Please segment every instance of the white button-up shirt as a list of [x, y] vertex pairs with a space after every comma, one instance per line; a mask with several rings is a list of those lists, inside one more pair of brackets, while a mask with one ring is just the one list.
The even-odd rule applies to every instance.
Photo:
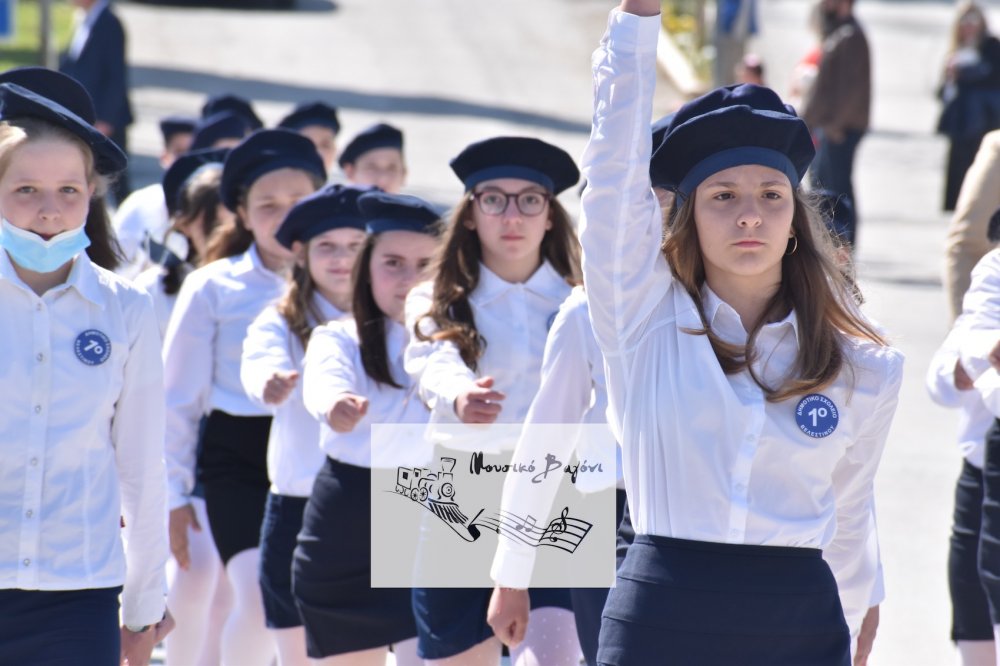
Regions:
[[145, 246], [150, 238], [162, 243], [170, 226], [170, 222], [163, 189], [161, 183], [153, 183], [130, 194], [122, 203], [116, 212], [112, 222], [120, 246], [125, 256], [125, 263], [116, 271], [127, 278], [134, 278], [148, 266], [149, 258]]
[[162, 340], [164, 339], [171, 314], [176, 303], [178, 293], [166, 294], [164, 287], [163, 279], [165, 268], [159, 265], [154, 265], [141, 273], [134, 279], [133, 284], [147, 292], [152, 299], [155, 314]]
[[[371, 426], [377, 424], [427, 423], [428, 411], [415, 394], [415, 387], [403, 368], [403, 353], [407, 336], [403, 326], [386, 318], [386, 347], [391, 375], [402, 388], [376, 383], [366, 372], [362, 363], [356, 325], [354, 319], [345, 319], [313, 329], [305, 359], [303, 397], [306, 408], [320, 424], [320, 446], [326, 455], [343, 463], [363, 467], [372, 467]], [[337, 433], [327, 424], [326, 415], [341, 395], [351, 394], [366, 398], [369, 402], [366, 413], [350, 433]]]
[[[674, 280], [660, 248], [663, 220], [647, 174], [652, 144], [648, 127], [655, 81], [659, 16], [642, 18], [615, 10], [611, 13], [609, 29], [594, 57], [595, 93], [594, 127], [584, 158], [584, 174], [589, 184], [583, 199], [584, 274], [594, 331], [606, 359], [610, 420], [623, 449], [624, 474], [635, 532], [714, 542], [820, 548], [836, 578], [847, 624], [855, 636], [870, 604], [879, 602], [877, 543], [874, 530], [873, 481], [897, 404], [902, 375], [903, 356], [893, 348], [853, 338], [844, 342], [845, 369], [832, 383], [818, 392], [837, 408], [837, 426], [809, 436], [808, 405], [795, 398], [772, 404], [747, 373], [725, 375], [706, 336], [684, 332], [703, 326], [692, 298]], [[799, 342], [795, 312], [781, 321], [763, 326], [756, 341], [755, 372], [773, 386], [793, 365]], [[708, 323], [723, 339], [743, 345], [747, 338], [737, 313], [705, 288], [702, 295]]]
[[[405, 354], [407, 372], [418, 382], [420, 398], [432, 409], [432, 422], [459, 423], [454, 410], [454, 401], [462, 393], [474, 388], [477, 377], [493, 376], [495, 389], [506, 394], [496, 423], [522, 423], [539, 385], [541, 365], [547, 334], [560, 305], [573, 288], [546, 260], [525, 283], [508, 283], [480, 263], [480, 282], [469, 298], [477, 330], [486, 342], [485, 350], [478, 362], [478, 372], [473, 372], [464, 362], [456, 345], [449, 341], [421, 341], [412, 337]], [[433, 284], [429, 282], [417, 286], [409, 294], [405, 307], [407, 330], [411, 332], [419, 319], [430, 310]], [[428, 335], [437, 329], [429, 317], [420, 321], [421, 331]]]
[[974, 389], [962, 391], [955, 387], [954, 372], [967, 332], [960, 320], [955, 325], [933, 357], [927, 371], [925, 382], [929, 395], [936, 403], [945, 407], [958, 408], [960, 412], [959, 425], [959, 449], [969, 463], [981, 470], [984, 461], [985, 435], [995, 418], [984, 403], [981, 393]]
[[1000, 374], [990, 365], [989, 354], [1000, 339], [1000, 249], [994, 249], [982, 257], [971, 273], [970, 285], [963, 299], [963, 311], [953, 324], [953, 330], [962, 330], [959, 348], [962, 365], [973, 380], [986, 408], [996, 417], [1000, 417]]
[[[540, 385], [525, 420], [526, 427], [536, 423], [557, 424], [607, 424], [607, 396], [603, 360], [591, 327], [585, 291], [576, 287], [561, 306], [548, 335], [542, 364]], [[590, 450], [590, 446], [580, 446], [592, 439], [566, 437], [546, 439], [544, 451], [528, 451], [539, 444], [538, 437], [521, 438], [514, 454], [514, 460], [528, 460], [550, 454], [561, 460], [569, 460], [576, 446], [577, 459], [592, 465], [600, 463], [605, 470], [614, 465], [619, 472], [621, 467], [619, 451], [609, 428], [605, 442], [593, 442], [602, 450]], [[558, 487], [554, 484], [536, 484], [525, 474], [509, 474], [505, 481], [501, 510], [516, 515], [548, 515]], [[528, 588], [536, 554], [536, 549], [511, 539], [499, 539], [491, 575], [499, 585], [516, 588]], [[580, 475], [576, 488], [584, 492], [602, 489], [588, 486], [587, 481], [590, 477], [615, 478], [610, 475]]]
[[171, 509], [185, 505], [194, 486], [198, 429], [201, 418], [216, 409], [234, 416], [266, 416], [270, 413], [251, 401], [244, 390], [240, 377], [240, 368], [243, 344], [249, 326], [265, 307], [281, 296], [285, 288], [285, 279], [264, 266], [254, 246], [247, 253], [211, 263], [192, 272], [182, 285], [164, 340], [164, 369], [166, 396], [166, 455]]
[[4, 387], [0, 408], [0, 588], [34, 590], [74, 590], [123, 586], [123, 617], [127, 625], [156, 624], [164, 614], [165, 566], [168, 557], [163, 450], [163, 395], [159, 337], [148, 295], [94, 264], [83, 253], [75, 260], [67, 281], [38, 297], [17, 275], [6, 253], [0, 250], [0, 296], [4, 325], [0, 326], [0, 374]]
[[[305, 353], [299, 338], [290, 330], [287, 319], [279, 313], [276, 305], [270, 305], [251, 324], [244, 342], [240, 374], [245, 391], [250, 399], [274, 415], [269, 434], [267, 463], [272, 493], [285, 496], [310, 497], [315, 477], [325, 459], [319, 445], [319, 424], [306, 409], [302, 397], [303, 374]], [[295, 370], [301, 374], [289, 396], [279, 405], [266, 405], [263, 400], [264, 386], [275, 372], [286, 372]], [[322, 322], [309, 321], [314, 327], [319, 323], [342, 319], [347, 315], [317, 293], [312, 298], [313, 306], [322, 318]]]

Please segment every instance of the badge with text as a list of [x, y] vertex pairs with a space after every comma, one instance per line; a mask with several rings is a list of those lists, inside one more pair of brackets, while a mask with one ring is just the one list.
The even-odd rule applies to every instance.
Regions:
[[821, 394], [809, 394], [800, 400], [795, 411], [796, 422], [800, 430], [809, 436], [815, 438], [821, 438], [826, 437], [833, 433], [839, 422], [839, 412], [833, 401]]
[[109, 359], [111, 351], [111, 342], [107, 335], [95, 329], [90, 329], [78, 334], [74, 344], [74, 350], [77, 357], [83, 364], [94, 366], [102, 364]]

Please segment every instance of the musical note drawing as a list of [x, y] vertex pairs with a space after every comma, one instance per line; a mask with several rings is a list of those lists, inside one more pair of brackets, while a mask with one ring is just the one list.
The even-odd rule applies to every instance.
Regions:
[[567, 528], [568, 507], [564, 507], [559, 518], [551, 521], [547, 530], [553, 534], [548, 538], [553, 542], [557, 542], [559, 538], [554, 535], [565, 533]]
[[516, 523], [513, 528], [517, 531], [526, 531], [530, 533], [535, 527], [536, 523], [536, 520], [532, 515], [527, 515], [523, 523]]

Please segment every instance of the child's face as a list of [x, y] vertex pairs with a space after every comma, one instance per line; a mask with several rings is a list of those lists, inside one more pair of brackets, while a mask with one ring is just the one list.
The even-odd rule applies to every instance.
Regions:
[[377, 187], [388, 193], [398, 193], [405, 184], [406, 172], [402, 151], [389, 147], [370, 150], [364, 153], [353, 163], [345, 164], [344, 169], [345, 175], [353, 184]]
[[[485, 181], [476, 186], [474, 194], [476, 199], [471, 208], [471, 218], [465, 225], [476, 231], [481, 244], [484, 263], [493, 270], [530, 259], [539, 257], [541, 244], [547, 231], [551, 228], [549, 193], [540, 185], [531, 181], [513, 178], [504, 178]], [[533, 207], [524, 213], [521, 208], [530, 204], [539, 209], [537, 213]], [[496, 212], [489, 212], [492, 203], [500, 202]], [[518, 195], [524, 200], [520, 207], [513, 195]]]
[[366, 239], [366, 235], [363, 231], [352, 228], [340, 228], [327, 231], [313, 238], [308, 242], [307, 259], [310, 275], [318, 290], [329, 302], [337, 304], [350, 299], [352, 284], [351, 276], [355, 261]]
[[289, 168], [283, 168], [267, 173], [254, 181], [247, 194], [246, 203], [241, 209], [241, 216], [252, 235], [261, 255], [290, 264], [293, 258], [291, 251], [278, 243], [274, 236], [289, 210], [301, 199], [315, 191], [313, 180], [304, 170]]
[[0, 213], [14, 226], [34, 233], [46, 240], [60, 233], [81, 227], [86, 221], [90, 199], [94, 192], [94, 185], [88, 182], [85, 157], [80, 148], [72, 142], [58, 139], [28, 140], [14, 149], [7, 168], [0, 179]]
[[328, 172], [335, 163], [336, 157], [336, 133], [328, 127], [319, 125], [309, 125], [299, 129], [298, 133], [310, 139], [315, 146]]
[[430, 277], [428, 269], [438, 245], [438, 240], [430, 235], [411, 231], [388, 231], [379, 235], [372, 252], [370, 274], [373, 296], [376, 303], [383, 314], [399, 323], [403, 322], [405, 299], [413, 285]]
[[172, 135], [165, 145], [163, 154], [161, 155], [160, 164], [163, 169], [169, 168], [177, 158], [189, 151], [193, 138], [193, 133], [185, 132], [177, 132]]
[[794, 210], [794, 193], [787, 176], [778, 170], [758, 165], [742, 165], [720, 171], [708, 177], [695, 189], [694, 215], [707, 281], [715, 291], [726, 290], [727, 285], [759, 285], [763, 287], [777, 285], [781, 279], [781, 262], [791, 236]]

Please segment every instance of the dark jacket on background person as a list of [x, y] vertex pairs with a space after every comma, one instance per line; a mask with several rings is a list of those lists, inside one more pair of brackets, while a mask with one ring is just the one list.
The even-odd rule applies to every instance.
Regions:
[[97, 120], [108, 123], [119, 133], [134, 121], [128, 94], [125, 41], [125, 33], [121, 22], [108, 6], [104, 6], [96, 17], [87, 39], [77, 58], [73, 59], [67, 52], [62, 55], [59, 69], [79, 81], [94, 99]]
[[865, 132], [869, 125], [871, 101], [871, 72], [869, 43], [860, 25], [853, 15], [831, 31], [824, 39], [821, 58], [816, 78], [801, 115], [812, 130], [821, 129], [833, 142], [840, 142], [846, 130]]

